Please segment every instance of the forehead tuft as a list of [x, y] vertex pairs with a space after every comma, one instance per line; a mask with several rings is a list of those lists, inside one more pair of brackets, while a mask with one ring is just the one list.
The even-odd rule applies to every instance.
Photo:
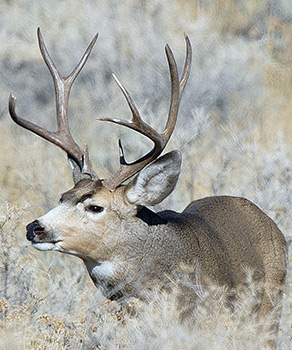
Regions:
[[98, 190], [104, 187], [101, 180], [96, 180], [96, 181], [89, 179], [82, 179], [71, 189], [68, 191], [62, 194], [60, 201], [61, 203], [66, 202], [75, 205], [80, 202], [90, 197], [95, 194]]

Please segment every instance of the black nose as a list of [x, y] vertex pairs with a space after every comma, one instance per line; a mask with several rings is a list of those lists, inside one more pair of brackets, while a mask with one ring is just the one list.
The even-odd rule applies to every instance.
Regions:
[[40, 235], [40, 234], [44, 233], [44, 229], [36, 219], [35, 221], [34, 221], [26, 226], [26, 228], [27, 232], [26, 237], [29, 241], [33, 241], [33, 240], [36, 235]]

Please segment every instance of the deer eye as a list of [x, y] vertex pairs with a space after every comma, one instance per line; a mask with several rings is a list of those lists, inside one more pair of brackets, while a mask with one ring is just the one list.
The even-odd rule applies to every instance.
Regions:
[[103, 207], [94, 205], [90, 205], [86, 207], [85, 210], [88, 211], [95, 213], [99, 213], [103, 211], [104, 209]]

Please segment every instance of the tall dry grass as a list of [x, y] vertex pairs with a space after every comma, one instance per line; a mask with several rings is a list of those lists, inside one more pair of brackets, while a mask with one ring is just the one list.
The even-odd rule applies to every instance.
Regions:
[[[46, 253], [34, 251], [28, 245], [16, 232], [24, 225], [23, 220], [26, 215], [26, 207], [20, 208], [7, 206], [2, 208], [4, 214], [1, 219], [1, 271], [0, 328], [0, 348], [4, 350], [21, 349], [147, 349], [244, 349], [251, 348], [257, 350], [265, 349], [265, 344], [275, 336], [269, 332], [272, 315], [259, 322], [251, 311], [257, 301], [256, 287], [251, 281], [250, 288], [235, 301], [232, 311], [226, 304], [225, 290], [217, 287], [205, 289], [199, 284], [199, 278], [196, 282], [181, 278], [172, 282], [172, 288], [166, 291], [154, 287], [143, 301], [134, 299], [128, 304], [122, 306], [115, 302], [109, 302], [95, 290], [81, 265], [75, 259], [50, 252]], [[283, 311], [278, 341], [279, 349], [289, 349], [291, 340], [291, 295], [290, 277], [289, 282], [285, 288], [285, 297], [281, 305], [275, 305], [275, 311], [281, 307]], [[188, 311], [190, 316], [183, 323], [180, 318], [182, 310], [177, 308], [177, 301], [181, 296], [181, 289], [177, 288], [178, 283], [187, 290], [192, 289], [197, 298]]]
[[[128, 88], [146, 120], [160, 130], [167, 116], [169, 92], [168, 72], [163, 47], [168, 42], [173, 49], [180, 69], [184, 58], [183, 31], [190, 36], [193, 47], [192, 73], [182, 101], [177, 128], [168, 149], [179, 148], [183, 154], [183, 169], [176, 191], [158, 207], [182, 210], [191, 200], [209, 195], [226, 194], [245, 196], [257, 204], [274, 219], [289, 240], [291, 233], [291, 158], [292, 72], [291, 68], [292, 6], [288, 0], [242, 1], [227, 0], [199, 1], [147, 1], [129, 0], [125, 2], [99, 0], [78, 2], [56, 1], [5, 1], [0, 2], [0, 125], [1, 129], [0, 172], [0, 349], [261, 349], [268, 336], [268, 318], [261, 334], [257, 333], [257, 321], [248, 315], [255, 300], [253, 289], [238, 302], [235, 314], [226, 308], [221, 290], [209, 292], [194, 286], [198, 295], [191, 323], [181, 326], [175, 304], [177, 290], [175, 285], [171, 293], [155, 290], [147, 302], [135, 301], [132, 312], [121, 310], [115, 302], [109, 304], [96, 291], [78, 259], [59, 254], [34, 251], [25, 238], [25, 225], [58, 203], [60, 193], [68, 189], [72, 184], [65, 156], [58, 150], [13, 124], [7, 114], [7, 99], [11, 90], [16, 95], [19, 114], [51, 129], [55, 128], [54, 113], [54, 96], [51, 79], [38, 51], [35, 33], [37, 26], [41, 27], [50, 52], [64, 74], [72, 69], [95, 33], [100, 31], [100, 37], [87, 65], [75, 83], [70, 102], [71, 125], [74, 136], [81, 145], [88, 143], [93, 161], [100, 177], [106, 177], [118, 164], [117, 139], [122, 137], [129, 160], [141, 155], [149, 145], [145, 140], [121, 128], [94, 121], [96, 116], [128, 118], [129, 114], [126, 104], [111, 76], [113, 71]], [[291, 313], [291, 265], [289, 265], [278, 344], [278, 350], [290, 349], [292, 320]]]

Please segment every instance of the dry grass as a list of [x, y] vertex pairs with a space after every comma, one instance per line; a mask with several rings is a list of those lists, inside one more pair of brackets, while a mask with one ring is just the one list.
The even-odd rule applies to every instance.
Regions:
[[[134, 300], [122, 307], [115, 302], [109, 302], [96, 291], [87, 277], [82, 265], [75, 259], [53, 253], [42, 253], [32, 250], [19, 233], [28, 208], [4, 207], [2, 211], [1, 226], [1, 266], [0, 333], [0, 348], [4, 350], [27, 349], [31, 350], [50, 349], [144, 349], [231, 349], [263, 349], [267, 341], [273, 338], [269, 329], [272, 318], [267, 317], [260, 325], [252, 313], [252, 307], [257, 301], [256, 287], [250, 282], [250, 287], [237, 301], [232, 312], [226, 305], [225, 291], [219, 288], [203, 289], [201, 285], [182, 278], [171, 285], [173, 289], [166, 291], [155, 289], [146, 296], [144, 301]], [[291, 330], [292, 322], [290, 310], [292, 306], [290, 277], [285, 292], [285, 298], [282, 304], [274, 307], [283, 307], [283, 314], [280, 331], [279, 349], [287, 349], [291, 339]], [[191, 316], [182, 323], [180, 316], [182, 310], [177, 308], [177, 301], [180, 296], [180, 289], [176, 287], [178, 282], [187, 289], [192, 288], [196, 296], [196, 300], [191, 307]], [[261, 332], [259, 337], [259, 324], [261, 327]]]
[[[8, 205], [1, 208], [0, 285], [1, 294], [0, 305], [0, 348], [4, 350], [27, 349], [31, 350], [48, 349], [158, 349], [176, 349], [180, 348], [196, 350], [203, 349], [225, 350], [251, 348], [260, 350], [265, 349], [265, 343], [274, 337], [270, 332], [272, 315], [259, 322], [252, 313], [253, 306], [258, 302], [256, 288], [251, 282], [250, 287], [235, 303], [233, 311], [226, 305], [225, 290], [218, 288], [203, 289], [198, 279], [196, 283], [183, 277], [171, 283], [172, 289], [166, 291], [155, 288], [146, 296], [144, 301], [134, 300], [122, 307], [115, 302], [109, 302], [95, 290], [81, 263], [77, 259], [50, 252], [40, 252], [33, 250], [23, 236], [24, 226], [27, 221], [28, 206], [18, 207]], [[291, 290], [291, 268], [290, 263], [287, 283], [285, 289], [283, 304], [275, 306], [275, 312], [279, 307], [283, 309], [279, 337], [279, 349], [290, 349], [292, 320], [290, 311], [292, 307]], [[196, 296], [195, 302], [191, 304], [191, 316], [182, 324], [180, 316], [182, 310], [177, 307], [177, 301], [181, 296], [181, 289], [177, 287], [178, 284], [187, 290], [192, 289]], [[184, 299], [190, 294], [186, 293]]]
[[[167, 66], [163, 51], [166, 41], [173, 47], [180, 69], [184, 54], [183, 31], [190, 36], [193, 47], [192, 73], [181, 106], [178, 125], [168, 149], [178, 148], [182, 151], [184, 160], [180, 181], [174, 193], [156, 208], [181, 210], [193, 199], [216, 194], [242, 195], [253, 201], [275, 220], [288, 239], [291, 235], [292, 196], [291, 177], [292, 142], [291, 115], [292, 72], [291, 68], [292, 6], [288, 0], [258, 2], [226, 0], [200, 1], [97, 1], [69, 2], [63, 1], [21, 1], [4, 1], [0, 3], [1, 30], [0, 35], [0, 124], [1, 128], [0, 175], [0, 349], [189, 349], [261, 349], [268, 336], [268, 318], [259, 337], [257, 330], [257, 321], [250, 316], [250, 309], [255, 300], [253, 290], [238, 303], [234, 315], [225, 306], [221, 290], [211, 292], [196, 289], [199, 298], [194, 307], [192, 323], [181, 325], [175, 304], [177, 288], [170, 293], [154, 290], [148, 302], [136, 301], [132, 313], [121, 311], [116, 303], [108, 303], [97, 293], [78, 259], [58, 254], [34, 251], [24, 237], [26, 224], [56, 204], [60, 193], [68, 189], [72, 184], [64, 155], [58, 150], [12, 124], [7, 115], [7, 99], [11, 89], [16, 94], [18, 113], [53, 130], [54, 97], [50, 78], [38, 51], [35, 34], [36, 27], [41, 26], [49, 50], [62, 72], [69, 72], [78, 60], [89, 41], [97, 31], [101, 34], [90, 60], [73, 88], [70, 104], [71, 126], [79, 144], [88, 143], [100, 177], [105, 177], [118, 166], [117, 139], [123, 137], [129, 159], [141, 155], [148, 143], [120, 128], [96, 122], [94, 116], [128, 117], [129, 111], [111, 76], [113, 71], [129, 89], [146, 120], [157, 128], [161, 127], [161, 118], [167, 115], [169, 90]], [[292, 329], [292, 307], [291, 254], [277, 349], [290, 349]]]

